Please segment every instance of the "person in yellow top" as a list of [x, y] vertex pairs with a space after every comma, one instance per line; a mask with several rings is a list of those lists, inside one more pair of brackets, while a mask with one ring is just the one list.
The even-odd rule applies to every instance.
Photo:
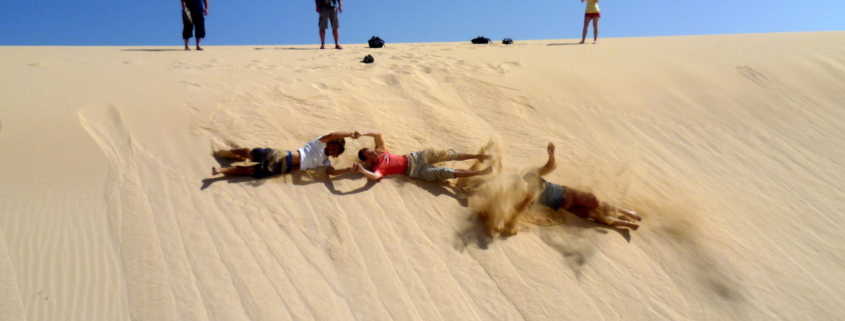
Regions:
[[586, 1], [587, 2], [582, 35], [582, 41], [578, 44], [584, 44], [587, 35], [588, 29], [589, 24], [591, 20], [593, 21], [594, 37], [593, 45], [597, 42], [598, 30], [598, 21], [601, 16], [598, 4], [599, 0], [581, 0], [582, 3]]

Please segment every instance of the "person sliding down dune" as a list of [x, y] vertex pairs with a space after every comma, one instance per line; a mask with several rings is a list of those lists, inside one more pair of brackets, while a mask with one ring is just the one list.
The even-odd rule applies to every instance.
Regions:
[[445, 150], [428, 149], [411, 153], [406, 155], [393, 155], [385, 147], [380, 133], [364, 133], [360, 136], [370, 136], [374, 138], [375, 144], [375, 149], [363, 148], [358, 152], [359, 159], [373, 165], [371, 172], [359, 164], [353, 164], [352, 171], [361, 173], [371, 180], [379, 180], [387, 175], [396, 174], [403, 174], [410, 177], [432, 182], [441, 181], [454, 178], [470, 177], [492, 173], [492, 167], [477, 171], [473, 171], [443, 167], [432, 166], [437, 162], [474, 159], [483, 160], [490, 157], [482, 155], [461, 154], [451, 149]]
[[[500, 233], [504, 235], [514, 235], [518, 231], [516, 224], [521, 214], [532, 204], [540, 205], [550, 208], [555, 211], [562, 209], [584, 219], [591, 219], [610, 226], [619, 226], [637, 230], [640, 226], [633, 221], [638, 222], [642, 219], [636, 212], [607, 203], [599, 201], [594, 194], [569, 187], [548, 182], [542, 177], [555, 169], [555, 145], [550, 142], [547, 147], [548, 159], [546, 164], [525, 174], [522, 178], [532, 186], [528, 190], [526, 197], [515, 207], [516, 213], [505, 223], [504, 228]], [[535, 198], [535, 191], [539, 191], [539, 195]]]
[[212, 174], [239, 175], [252, 176], [256, 178], [261, 178], [289, 173], [293, 170], [305, 170], [322, 166], [327, 167], [327, 173], [331, 175], [341, 175], [347, 173], [351, 169], [335, 169], [328, 157], [337, 157], [345, 151], [345, 137], [357, 138], [361, 135], [356, 131], [347, 133], [337, 132], [325, 135], [306, 144], [303, 148], [291, 151], [277, 150], [266, 148], [237, 148], [225, 150], [218, 150], [214, 152], [214, 157], [234, 159], [241, 161], [250, 161], [259, 163], [252, 166], [235, 166], [220, 168], [212, 167]]

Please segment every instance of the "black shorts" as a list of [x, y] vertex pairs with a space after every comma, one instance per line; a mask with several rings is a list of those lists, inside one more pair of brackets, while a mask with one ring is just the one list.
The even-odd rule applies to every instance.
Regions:
[[190, 18], [183, 9], [182, 13], [183, 27], [183, 31], [182, 35], [183, 39], [188, 39], [193, 37], [193, 31], [196, 30], [196, 38], [205, 38], [206, 34], [204, 23], [204, 19], [203, 10], [199, 9], [190, 10]]
[[253, 176], [256, 178], [263, 178], [276, 175], [279, 175], [283, 173], [290, 173], [292, 168], [292, 155], [290, 151], [287, 151], [287, 156], [280, 160], [269, 160], [275, 151], [269, 148], [256, 148], [251, 151], [253, 161], [259, 163], [252, 166], [255, 170]]

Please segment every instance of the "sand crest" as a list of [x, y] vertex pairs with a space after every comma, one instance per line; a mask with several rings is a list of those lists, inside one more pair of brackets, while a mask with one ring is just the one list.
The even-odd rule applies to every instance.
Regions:
[[[117, 47], [0, 47], [0, 238], [0, 320], [697, 320], [835, 320], [845, 315], [844, 236], [837, 222], [845, 207], [845, 142], [845, 65], [844, 32], [603, 39], [599, 45], [572, 45], [576, 40], [519, 41], [512, 45], [455, 43], [397, 44], [377, 50], [349, 43], [344, 50], [317, 50], [315, 46], [209, 47], [202, 53]], [[226, 164], [210, 156], [215, 145], [296, 149], [319, 136], [337, 130], [380, 131], [395, 154], [433, 147], [472, 152], [488, 146], [501, 184], [425, 183], [394, 176], [372, 184], [356, 173], [322, 181], [319, 173], [259, 180], [210, 178], [210, 167]], [[546, 162], [545, 145], [556, 143], [558, 168], [546, 178], [556, 183], [588, 189], [611, 202], [637, 210], [645, 218], [639, 231], [609, 228], [570, 215], [526, 218], [515, 237], [490, 237], [468, 190], [490, 188], [488, 194], [504, 202], [523, 186], [508, 178]], [[370, 138], [347, 141], [347, 152], [333, 162], [341, 169], [352, 165], [359, 148], [374, 144]], [[369, 53], [377, 59], [371, 64], [359, 63]], [[468, 169], [472, 161], [445, 164]]]

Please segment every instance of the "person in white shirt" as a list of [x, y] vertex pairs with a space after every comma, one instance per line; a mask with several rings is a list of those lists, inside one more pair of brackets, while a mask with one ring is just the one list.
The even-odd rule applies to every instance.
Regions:
[[239, 148], [214, 151], [214, 157], [234, 159], [241, 161], [249, 161], [259, 163], [251, 166], [235, 166], [220, 168], [212, 167], [212, 175], [224, 174], [231, 175], [252, 176], [256, 178], [262, 178], [289, 173], [294, 170], [306, 170], [323, 166], [327, 167], [327, 173], [331, 175], [341, 175], [351, 171], [347, 169], [335, 169], [328, 157], [337, 157], [345, 151], [345, 137], [356, 139], [360, 137], [360, 132], [336, 132], [322, 136], [315, 140], [308, 143], [302, 148], [295, 150], [280, 150], [269, 148]]

